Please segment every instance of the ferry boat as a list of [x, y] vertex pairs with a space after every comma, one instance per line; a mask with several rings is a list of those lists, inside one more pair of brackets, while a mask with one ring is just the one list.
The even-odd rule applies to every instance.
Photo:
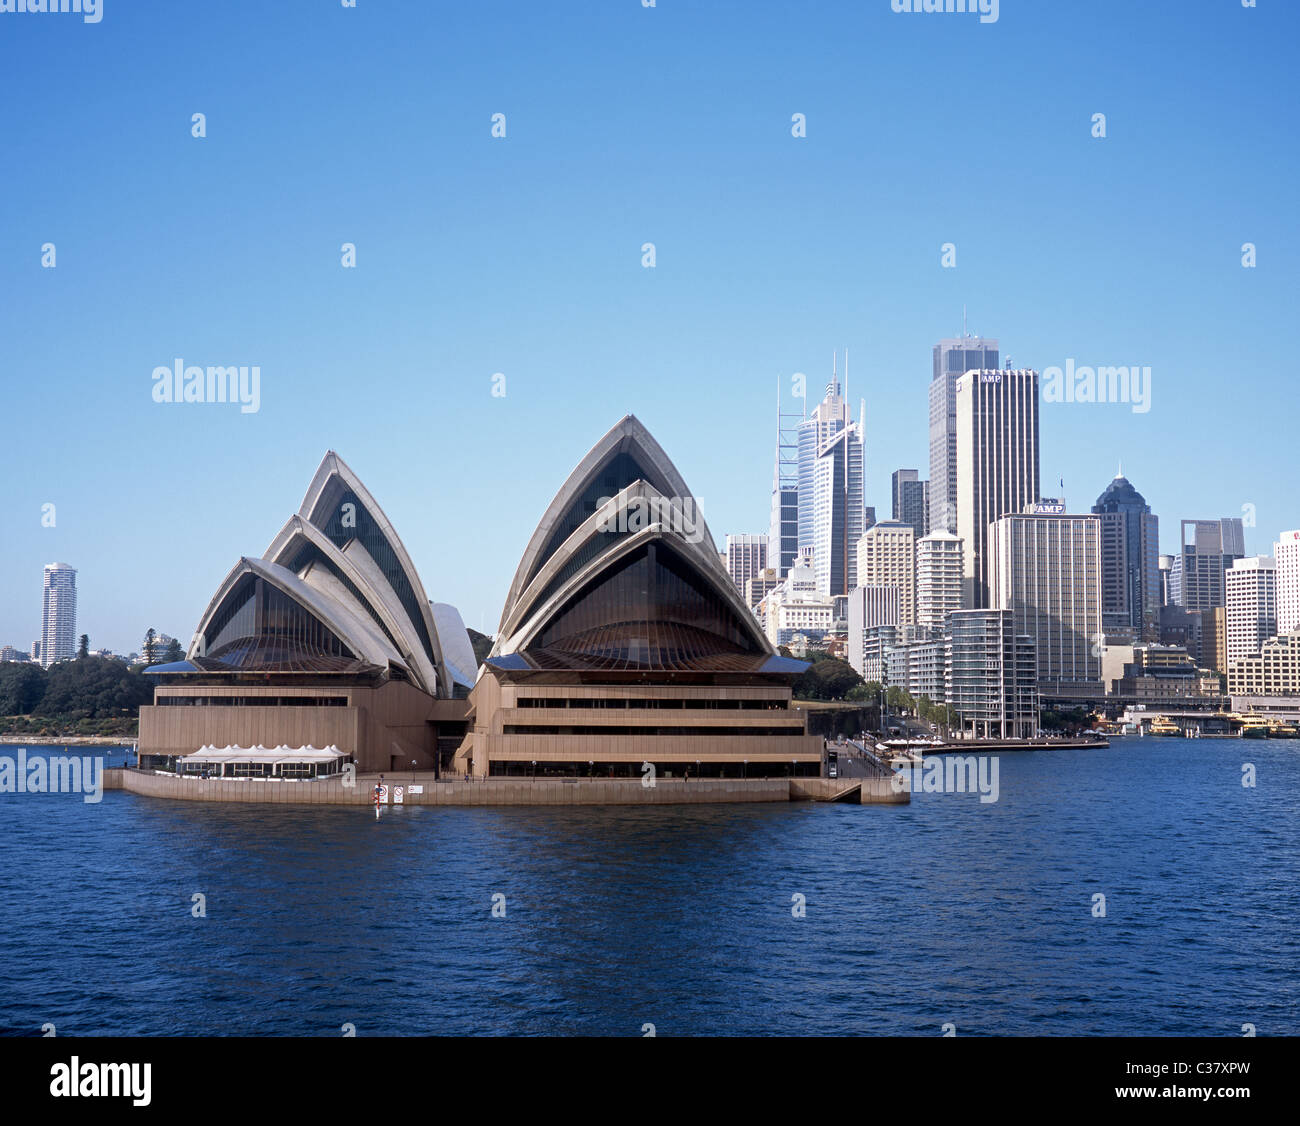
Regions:
[[1295, 725], [1278, 720], [1267, 723], [1268, 738], [1274, 738], [1289, 739], [1300, 738], [1300, 730]]
[[1240, 730], [1241, 737], [1251, 739], [1267, 739], [1270, 734], [1270, 726], [1267, 720], [1257, 716], [1250, 716], [1245, 719]]
[[1159, 736], [1182, 736], [1182, 730], [1179, 726], [1162, 715], [1153, 719], [1149, 727], [1149, 734]]

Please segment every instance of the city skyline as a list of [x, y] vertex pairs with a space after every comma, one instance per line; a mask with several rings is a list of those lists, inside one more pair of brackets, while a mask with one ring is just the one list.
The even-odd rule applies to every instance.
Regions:
[[[476, 11], [405, 14], [401, 38], [384, 17], [358, 9], [323, 13], [318, 23], [261, 10], [255, 43], [219, 15], [112, 8], [101, 24], [21, 19], [6, 25], [0, 88], [30, 111], [9, 130], [19, 207], [0, 236], [0, 270], [15, 331], [0, 335], [7, 404], [3, 434], [19, 472], [1, 558], [0, 640], [24, 649], [38, 632], [39, 571], [54, 558], [79, 568], [79, 625], [96, 647], [136, 651], [149, 624], [187, 640], [199, 605], [228, 566], [210, 547], [214, 521], [231, 543], [270, 542], [299, 465], [333, 446], [383, 494], [418, 566], [477, 630], [493, 633], [514, 559], [568, 464], [562, 433], [596, 431], [611, 417], [634, 411], [672, 449], [717, 532], [761, 533], [770, 518], [773, 387], [802, 372], [817, 389], [833, 348], [852, 353], [852, 398], [866, 398], [865, 502], [887, 513], [894, 469], [929, 466], [928, 401], [934, 343], [969, 332], [998, 340], [1005, 366], [1150, 365], [1151, 405], [1041, 403], [1042, 481], [1064, 480], [1068, 508], [1084, 512], [1120, 462], [1162, 522], [1162, 553], [1173, 553], [1180, 519], [1247, 516], [1245, 553], [1267, 554], [1279, 533], [1300, 523], [1286, 485], [1292, 444], [1282, 400], [1294, 270], [1291, 193], [1298, 159], [1277, 115], [1243, 113], [1235, 91], [1248, 82], [1294, 88], [1286, 46], [1300, 23], [1293, 9], [1220, 10], [1174, 25], [1155, 11], [1116, 6], [1109, 19], [1007, 7], [997, 25], [913, 18], [836, 3], [787, 25], [787, 13], [591, 8], [558, 18], [524, 10], [506, 26]], [[257, 366], [260, 408], [155, 402], [150, 373], [174, 362]], [[954, 137], [953, 89], [1007, 176], [934, 177], [934, 144]], [[1162, 96], [1181, 70], [1171, 43], [1207, 61], [1206, 81], [1177, 105]], [[341, 66], [390, 110], [364, 115], [336, 98]], [[738, 33], [781, 45], [777, 70], [723, 49]], [[180, 84], [139, 62], [184, 50], [196, 65]], [[16, 420], [40, 417], [57, 402], [62, 446]], [[511, 67], [474, 68], [483, 38], [496, 36]], [[931, 90], [910, 79], [939, 52], [949, 81]], [[508, 486], [512, 507], [467, 530], [465, 511], [488, 511]], [[458, 504], [432, 500], [427, 475], [458, 484]], [[729, 456], [719, 457], [716, 404], [728, 404]], [[660, 62], [633, 90], [623, 79], [649, 57]], [[305, 27], [317, 42], [309, 60], [292, 52]], [[321, 181], [336, 187], [304, 208], [296, 201]], [[882, 31], [892, 50], [859, 65]], [[581, 59], [583, 85], [553, 79]], [[1062, 69], [1089, 76], [1071, 89], [1055, 81]], [[1016, 73], [989, 64], [1011, 52], [1022, 61]], [[343, 243], [356, 246], [356, 269], [340, 265]], [[1256, 266], [1242, 267], [1244, 243], [1259, 247]], [[510, 122], [504, 139], [491, 136], [496, 112]], [[1107, 113], [1106, 137], [1093, 136], [1093, 114]], [[807, 136], [791, 136], [794, 113], [806, 115]], [[44, 244], [57, 247], [57, 266], [42, 268]], [[583, 47], [595, 38], [611, 45], [598, 59]], [[55, 100], [27, 96], [50, 85], [64, 92]], [[1213, 425], [1222, 439], [1193, 443]]]

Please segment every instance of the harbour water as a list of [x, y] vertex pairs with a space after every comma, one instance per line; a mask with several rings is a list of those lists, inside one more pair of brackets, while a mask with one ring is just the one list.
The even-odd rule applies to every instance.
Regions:
[[[340, 1035], [348, 1023], [361, 1035], [560, 1034], [657, 1035], [940, 1035], [947, 1023], [960, 1035], [1240, 1035], [1248, 1023], [1261, 1035], [1300, 1034], [1300, 742], [1114, 738], [1111, 747], [1001, 754], [999, 800], [982, 804], [977, 794], [916, 794], [906, 807], [817, 804], [582, 808], [389, 808], [378, 821], [370, 809], [167, 802], [114, 791], [93, 805], [74, 795], [0, 793], [0, 1033], [36, 1036], [48, 1021], [62, 1035]], [[1253, 765], [1256, 785], [1243, 787], [1243, 764]]]

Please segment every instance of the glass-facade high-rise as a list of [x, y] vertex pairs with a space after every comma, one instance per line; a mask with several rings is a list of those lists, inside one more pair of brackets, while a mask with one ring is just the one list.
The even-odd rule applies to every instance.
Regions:
[[837, 378], [833, 376], [822, 401], [798, 428], [798, 550], [811, 550], [819, 592], [831, 596], [846, 595], [856, 584], [856, 544], [865, 529], [866, 514], [863, 489], [864, 451], [861, 420], [854, 422]]
[[932, 380], [929, 386], [929, 437], [930, 459], [928, 531], [937, 530], [957, 533], [956, 398], [956, 382], [966, 371], [979, 369], [990, 370], [999, 368], [998, 340], [967, 336], [939, 341], [932, 349]]
[[1170, 600], [1190, 612], [1197, 613], [1226, 605], [1225, 573], [1235, 560], [1244, 557], [1244, 530], [1241, 518], [1224, 518], [1217, 520], [1182, 520], [1181, 525], [1181, 551], [1174, 558], [1169, 580]]
[[928, 482], [919, 479], [918, 471], [910, 469], [899, 469], [892, 474], [892, 502], [891, 515], [893, 520], [911, 524], [917, 541], [928, 533]]
[[1159, 641], [1159, 614], [1162, 601], [1159, 561], [1158, 520], [1142, 496], [1124, 476], [1118, 474], [1098, 499], [1091, 512], [1102, 517], [1103, 629], [1108, 636], [1127, 634], [1135, 640]]

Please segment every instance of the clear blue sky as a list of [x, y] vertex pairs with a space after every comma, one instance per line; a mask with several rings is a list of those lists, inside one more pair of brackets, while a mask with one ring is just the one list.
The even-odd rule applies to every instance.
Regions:
[[[98, 25], [71, 15], [0, 14], [0, 144], [5, 199], [0, 234], [0, 417], [7, 501], [0, 550], [0, 640], [26, 648], [40, 629], [41, 566], [57, 559], [79, 567], [79, 625], [97, 646], [134, 650], [149, 625], [187, 640], [216, 585], [241, 554], [259, 555], [293, 511], [326, 448], [348, 459], [393, 519], [433, 598], [457, 603], [469, 625], [494, 630], [515, 565], [541, 513], [576, 461], [625, 412], [637, 413], [677, 462], [716, 535], [767, 530], [777, 382], [804, 371], [814, 392], [824, 385], [834, 348], [850, 350], [850, 395], [867, 399], [868, 502], [887, 515], [893, 468], [928, 469], [926, 403], [931, 344], [962, 327], [999, 338], [1016, 365], [1143, 364], [1153, 368], [1152, 406], [1043, 404], [1042, 465], [1045, 492], [1063, 476], [1071, 507], [1088, 508], [1118, 464], [1158, 512], [1165, 551], [1177, 542], [1179, 518], [1256, 514], [1247, 550], [1266, 553], [1277, 531], [1300, 526], [1294, 334], [1298, 296], [1296, 44], [1300, 7], [1289, 0], [1172, 2], [1001, 0], [1000, 18], [892, 13], [888, 0], [796, 4], [743, 0], [448, 3], [359, 1], [178, 3], [108, 0]], [[261, 411], [153, 402], [151, 372], [175, 360], [261, 366]], [[957, 244], [957, 268], [940, 268], [942, 243]], [[1258, 245], [1258, 268], [1242, 269], [1240, 246]], [[340, 267], [342, 243], [356, 243], [358, 268]], [[807, 114], [807, 138], [791, 137], [791, 114]], [[191, 137], [192, 113], [207, 114], [207, 138]], [[1107, 139], [1089, 135], [1095, 112], [1107, 114]], [[44, 242], [57, 244], [56, 269], [39, 264]], [[657, 268], [640, 266], [645, 241], [657, 244]], [[489, 135], [496, 112], [507, 114], [507, 139]], [[506, 397], [491, 397], [492, 373], [506, 373]], [[56, 504], [56, 527], [41, 527], [42, 504]]]

